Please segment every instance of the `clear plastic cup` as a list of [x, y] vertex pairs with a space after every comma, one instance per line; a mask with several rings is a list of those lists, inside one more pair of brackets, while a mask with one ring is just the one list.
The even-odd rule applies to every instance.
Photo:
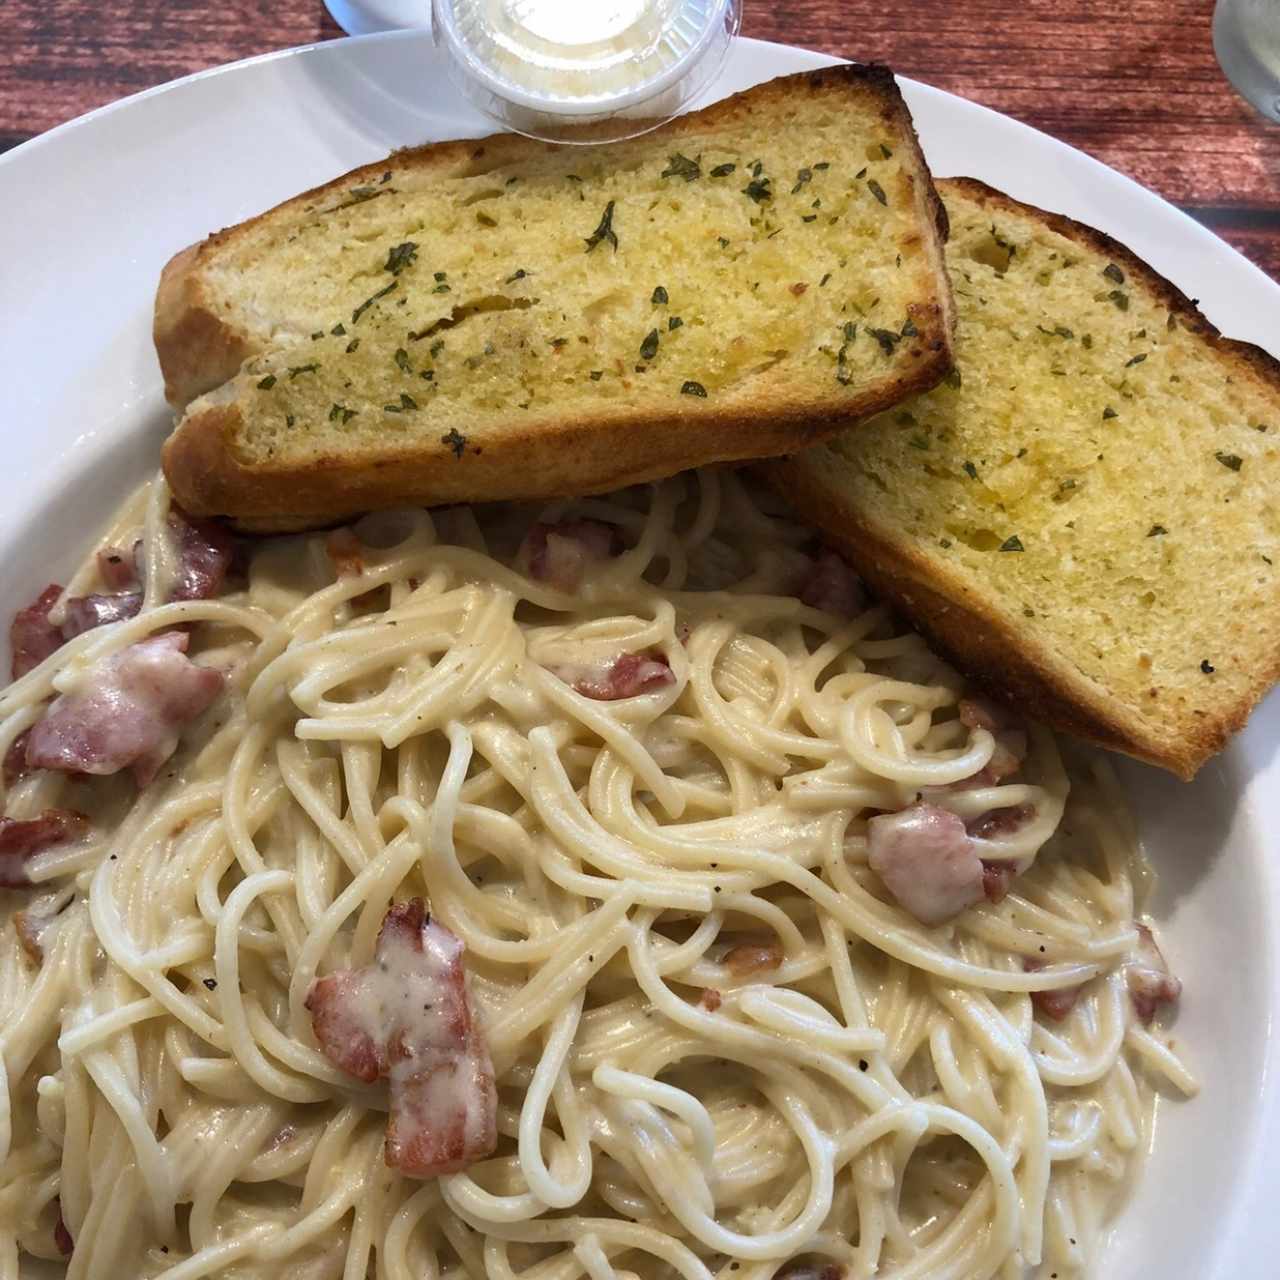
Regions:
[[432, 14], [435, 40], [449, 55], [450, 73], [464, 95], [503, 128], [553, 141], [608, 141], [633, 136], [663, 124], [695, 97], [717, 73], [741, 20], [741, 0], [434, 0]]

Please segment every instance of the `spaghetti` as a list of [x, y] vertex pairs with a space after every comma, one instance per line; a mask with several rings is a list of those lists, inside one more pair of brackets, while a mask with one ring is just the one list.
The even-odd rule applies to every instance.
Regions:
[[[1065, 761], [1052, 735], [1035, 727], [1014, 775], [984, 781], [998, 741], [960, 718], [961, 679], [875, 603], [832, 614], [796, 598], [813, 537], [733, 473], [710, 471], [534, 513], [514, 507], [380, 514], [344, 531], [260, 542], [242, 586], [213, 600], [172, 600], [163, 481], [136, 495], [103, 541], [118, 545], [142, 527], [145, 605], [137, 616], [81, 633], [0, 695], [0, 754], [109, 654], [183, 626], [196, 664], [226, 671], [226, 692], [195, 720], [150, 785], [38, 769], [9, 786], [4, 812], [23, 820], [57, 807], [85, 812], [92, 832], [31, 858], [29, 887], [8, 892], [0, 944], [0, 1278], [14, 1280], [25, 1256], [64, 1260], [72, 1280], [143, 1276], [537, 1280], [768, 1280], [777, 1274], [934, 1280], [1086, 1274], [1148, 1138], [1156, 1083], [1190, 1093], [1195, 1083], [1129, 998], [1146, 867], [1107, 763], [1089, 754]], [[319, 1049], [306, 999], [319, 977], [368, 964], [390, 906], [417, 897], [459, 941], [497, 1087], [494, 1155], [436, 1180], [409, 1179], [384, 1161], [387, 1085], [357, 1080]], [[870, 818], [905, 811], [922, 797], [977, 830], [983, 814], [1020, 813], [979, 839], [985, 866], [1018, 873], [1002, 902], [978, 901], [937, 929], [919, 925], [870, 866]], [[603, 556], [583, 548], [575, 587], [532, 571], [526, 534], [535, 518], [543, 529], [608, 526], [618, 544]], [[604, 691], [622, 653], [664, 668], [630, 696]], [[1039, 1001], [1067, 990], [1073, 998], [1047, 1016]], [[95, 585], [92, 560], [64, 595]]]

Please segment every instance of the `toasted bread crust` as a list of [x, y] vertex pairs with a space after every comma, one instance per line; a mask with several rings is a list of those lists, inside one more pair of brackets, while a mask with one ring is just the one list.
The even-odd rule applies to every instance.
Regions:
[[[997, 698], [1016, 704], [1032, 718], [1105, 747], [1158, 766], [1188, 780], [1243, 727], [1256, 704], [1280, 678], [1280, 631], [1269, 659], [1255, 669], [1249, 694], [1213, 713], [1197, 714], [1193, 726], [1174, 742], [1141, 715], [1112, 696], [1105, 686], [1070, 664], [1003, 602], [974, 593], [963, 574], [952, 572], [888, 530], [873, 526], [827, 479], [821, 449], [769, 463], [761, 471], [804, 517], [821, 526], [876, 591], [902, 609], [919, 629], [969, 677]], [[1039, 219], [1053, 231], [1111, 259], [1184, 322], [1188, 329], [1247, 377], [1260, 381], [1280, 400], [1280, 362], [1255, 345], [1225, 338], [1197, 309], [1194, 302], [1115, 239], [1074, 220], [1019, 202], [973, 178], [938, 180], [941, 195], [954, 191], [983, 206]]]
[[257, 348], [246, 335], [230, 326], [211, 310], [202, 286], [200, 266], [207, 241], [178, 252], [164, 268], [156, 293], [153, 326], [153, 339], [165, 381], [165, 394], [170, 403], [180, 407], [233, 377]]
[[[459, 459], [445, 443], [326, 458], [289, 466], [246, 465], [234, 451], [240, 416], [227, 406], [203, 407], [185, 417], [164, 450], [164, 470], [179, 501], [194, 514], [234, 516], [245, 527], [278, 528], [322, 524], [359, 511], [407, 502], [435, 503], [565, 495], [603, 490], [708, 462], [741, 460], [798, 449], [937, 384], [953, 367], [954, 313], [942, 247], [947, 215], [929, 176], [905, 103], [888, 68], [841, 66], [769, 83], [665, 126], [671, 139], [787, 100], [800, 84], [806, 92], [867, 98], [910, 150], [906, 177], [936, 289], [934, 300], [907, 308], [917, 336], [898, 350], [907, 367], [870, 385], [862, 396], [815, 394], [804, 404], [764, 395], [717, 410], [706, 404], [676, 406], [664, 417], [612, 408], [599, 419], [514, 421], [480, 451], [468, 448]], [[262, 220], [295, 206], [312, 205], [355, 184], [380, 180], [386, 161], [355, 170], [182, 252], [166, 268], [156, 300], [156, 345], [170, 401], [179, 407], [232, 377], [244, 361], [268, 348], [268, 336], [238, 332], [218, 320], [201, 281], [205, 264]], [[444, 176], [475, 174], [553, 149], [510, 134], [401, 150], [393, 161]]]
[[[233, 444], [241, 419], [236, 405], [217, 405], [187, 418], [163, 447], [163, 465], [178, 502], [192, 515], [232, 515], [243, 529], [269, 531], [314, 527], [365, 511], [412, 503], [435, 505], [478, 500], [580, 496], [665, 477], [687, 467], [690, 421], [680, 413], [640, 421], [574, 422], [556, 418], [536, 419], [506, 434], [499, 447], [464, 445], [460, 457], [447, 447], [429, 453], [413, 448], [383, 455], [354, 470], [346, 459], [319, 459], [302, 466], [265, 469], [240, 465]], [[950, 367], [949, 344], [943, 342], [940, 314], [925, 315], [922, 308], [914, 320], [920, 332], [919, 357], [910, 376], [859, 396], [839, 418], [829, 419], [784, 409], [699, 415], [697, 423], [700, 459], [708, 464], [774, 455], [815, 442], [935, 385]]]

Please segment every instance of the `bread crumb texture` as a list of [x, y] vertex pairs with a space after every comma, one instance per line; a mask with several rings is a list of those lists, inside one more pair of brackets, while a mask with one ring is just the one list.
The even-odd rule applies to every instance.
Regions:
[[746, 95], [671, 129], [615, 146], [555, 149], [508, 137], [428, 149], [430, 164], [408, 151], [210, 241], [198, 269], [208, 306], [259, 349], [231, 386], [191, 408], [237, 402], [241, 421], [229, 446], [243, 465], [268, 468], [357, 453], [366, 457], [420, 446], [459, 456], [511, 431], [513, 418], [638, 418], [677, 410], [691, 417], [754, 405], [762, 395], [794, 412], [836, 413], [873, 383], [902, 379], [944, 346], [945, 310], [929, 201], [908, 116], [884, 91], [846, 78], [816, 79], [809, 93]]
[[1220, 341], [1186, 301], [1119, 247], [1090, 232], [976, 191], [977, 184], [939, 182], [952, 227], [948, 256], [957, 309], [957, 370], [944, 385], [818, 448], [810, 471], [829, 467], [845, 504], [877, 535], [905, 548], [955, 598], [998, 620], [1033, 653], [1063, 661], [1147, 725], [1149, 756], [1160, 740], [1198, 734], [1197, 718], [1232, 729], [1275, 678], [1280, 642], [1280, 514], [1280, 395], [1275, 365], [1254, 349]]

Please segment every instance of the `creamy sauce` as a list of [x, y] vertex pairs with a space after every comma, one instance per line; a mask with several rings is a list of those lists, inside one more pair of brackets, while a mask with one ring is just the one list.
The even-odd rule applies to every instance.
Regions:
[[388, 930], [379, 944], [377, 960], [367, 971], [360, 998], [352, 1007], [352, 1016], [363, 1032], [376, 1042], [387, 1042], [398, 1035], [417, 1053], [458, 1048], [457, 1024], [460, 1002], [452, 990], [461, 984], [462, 947], [458, 940], [432, 924], [423, 929], [423, 948], [416, 947], [406, 931]]

